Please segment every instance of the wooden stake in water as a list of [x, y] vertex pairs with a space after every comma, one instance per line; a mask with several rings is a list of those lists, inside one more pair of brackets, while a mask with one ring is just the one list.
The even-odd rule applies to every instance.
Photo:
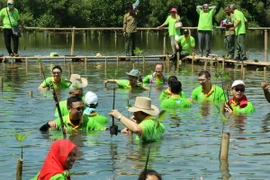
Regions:
[[29, 91], [29, 97], [32, 98], [33, 98], [33, 91]]
[[3, 91], [3, 80], [1, 76], [0, 77], [0, 90]]
[[228, 157], [229, 145], [230, 133], [226, 132], [222, 134], [222, 139], [220, 151], [220, 160], [223, 160], [228, 161]]
[[23, 159], [19, 158], [17, 161], [16, 172], [16, 180], [22, 180], [22, 173], [23, 163]]

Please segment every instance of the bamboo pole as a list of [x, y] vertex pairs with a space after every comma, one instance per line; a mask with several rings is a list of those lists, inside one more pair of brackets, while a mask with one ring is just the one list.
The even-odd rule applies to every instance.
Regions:
[[71, 48], [71, 53], [69, 54], [74, 55], [74, 50], [75, 36], [75, 27], [73, 27], [72, 34]]
[[107, 74], [107, 58], [105, 56], [105, 74]]
[[243, 67], [243, 73], [242, 71], [243, 79], [244, 80], [245, 80], [246, 74], [246, 69], [247, 68]]
[[143, 74], [145, 71], [145, 56], [143, 56]]
[[228, 157], [229, 145], [230, 133], [228, 132], [224, 132], [226, 133], [222, 133], [222, 139], [220, 151], [220, 160], [223, 160], [228, 161]]
[[264, 81], [268, 80], [267, 79], [267, 72], [266, 74], [267, 70], [266, 72], [267, 68], [268, 67], [264, 67]]
[[265, 53], [264, 51], [265, 62], [269, 61], [268, 60], [268, 31], [266, 28], [264, 31], [264, 49]]
[[117, 69], [119, 66], [119, 56], [117, 56]]
[[86, 69], [87, 63], [87, 57], [85, 57], [84, 60], [84, 65]]
[[167, 74], [170, 70], [170, 62], [169, 55], [166, 55], [166, 64]]
[[208, 60], [205, 60], [204, 65], [204, 71], [205, 69], [206, 71], [207, 67]]
[[16, 180], [22, 180], [22, 171], [23, 163], [23, 159], [19, 158], [21, 159], [18, 159], [17, 163], [16, 172]]
[[163, 55], [166, 55], [166, 35], [164, 35], [163, 40]]
[[33, 91], [29, 91], [29, 97], [32, 98], [33, 98]]
[[2, 93], [3, 89], [3, 79], [1, 75], [0, 77], [0, 90]]

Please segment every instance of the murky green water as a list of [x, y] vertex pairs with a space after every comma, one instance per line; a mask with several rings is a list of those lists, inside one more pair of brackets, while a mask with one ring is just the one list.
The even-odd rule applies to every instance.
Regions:
[[[34, 176], [40, 170], [50, 146], [54, 140], [62, 137], [61, 133], [52, 133], [48, 135], [44, 135], [39, 132], [39, 127], [46, 122], [54, 119], [54, 110], [55, 106], [50, 92], [44, 93], [36, 89], [43, 80], [43, 76], [40, 72], [38, 63], [32, 62], [27, 67], [25, 63], [15, 64], [9, 63], [0, 65], [0, 74], [4, 81], [4, 91], [0, 93], [0, 122], [1, 126], [0, 135], [0, 169], [1, 179], [15, 179], [15, 169], [17, 160], [20, 155], [19, 145], [14, 136], [15, 133], [23, 133], [30, 132], [29, 137], [24, 142], [24, 152], [23, 179], [28, 179]], [[195, 104], [190, 110], [173, 116], [168, 114], [164, 122], [166, 129], [163, 140], [152, 145], [149, 167], [155, 169], [162, 174], [165, 180], [180, 179], [198, 179], [202, 177], [206, 179], [221, 179], [227, 175], [226, 171], [220, 170], [219, 152], [223, 125], [216, 109], [211, 105]], [[256, 113], [246, 116], [244, 120], [232, 121], [224, 125], [224, 130], [231, 133], [228, 168], [227, 169], [232, 179], [269, 179], [270, 119], [269, 103], [264, 99], [260, 84], [263, 79], [263, 72], [249, 70], [246, 74], [247, 96], [256, 108]], [[119, 135], [111, 138], [108, 131], [74, 135], [68, 137], [79, 146], [80, 151], [79, 156], [72, 170], [75, 174], [71, 179], [93, 179], [116, 180], [136, 179], [144, 166], [148, 148], [139, 144], [128, 135]], [[103, 88], [103, 80], [109, 78], [113, 74], [116, 67], [115, 63], [109, 63], [106, 71], [103, 63], [88, 63], [85, 68], [83, 63], [72, 63], [72, 73], [77, 73], [88, 78], [89, 85], [85, 90], [95, 91], [99, 97], [99, 113], [106, 115], [112, 108], [112, 91]], [[185, 93], [189, 96], [193, 88], [198, 86], [197, 74], [203, 67], [199, 65], [195, 66], [193, 72], [190, 65], [184, 64], [177, 75], [182, 82]], [[136, 95], [148, 96], [148, 92], [129, 95], [127, 91], [116, 90], [116, 107], [125, 115], [130, 116], [126, 110], [127, 99], [128, 97], [133, 105]], [[43, 67], [46, 76], [50, 76], [50, 70], [53, 65], [60, 64], [64, 71], [63, 76], [68, 77], [69, 63], [57, 62], [59, 63], [44, 63]], [[118, 79], [126, 79], [125, 72], [131, 70], [133, 65], [129, 62], [120, 62]], [[154, 105], [159, 106], [159, 94], [165, 87], [152, 87], [151, 96]], [[232, 69], [226, 69], [234, 79], [241, 78], [240, 71]], [[145, 74], [150, 73], [153, 68], [154, 62], [147, 62], [145, 69]], [[67, 90], [61, 93], [63, 99], [68, 97]], [[33, 91], [33, 99], [28, 96], [29, 91]], [[209, 69], [214, 77], [215, 68]], [[173, 72], [166, 72], [168, 77]], [[118, 123], [120, 127], [124, 126]]]

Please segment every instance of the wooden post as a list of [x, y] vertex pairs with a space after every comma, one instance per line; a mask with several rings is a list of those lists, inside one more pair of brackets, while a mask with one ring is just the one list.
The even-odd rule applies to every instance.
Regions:
[[166, 61], [167, 73], [170, 71], [170, 62], [169, 55], [166, 55]]
[[105, 57], [105, 74], [107, 74], [107, 57]]
[[116, 61], [117, 59], [117, 69], [119, 66], [119, 57], [118, 55]]
[[222, 69], [224, 72], [225, 66], [225, 57], [223, 57], [222, 62]]
[[244, 81], [245, 79], [246, 69], [247, 68], [243, 67], [243, 73], [242, 71], [243, 79]]
[[75, 27], [73, 27], [72, 34], [71, 48], [71, 53], [70, 53], [73, 57], [74, 53], [74, 49], [75, 37]]
[[18, 159], [17, 163], [16, 172], [16, 180], [22, 180], [22, 171], [23, 163], [23, 159]]
[[143, 74], [145, 71], [145, 56], [143, 56]]
[[84, 65], [86, 69], [87, 63], [87, 57], [85, 57], [84, 60]]
[[[163, 55], [166, 55], [166, 33], [163, 38]], [[167, 57], [166, 56], [166, 58], [167, 58]]]
[[267, 70], [266, 72], [267, 68], [265, 65], [264, 70], [264, 81], [268, 80], [267, 79]]
[[29, 91], [29, 97], [32, 98], [33, 98], [33, 91]]
[[68, 65], [68, 79], [70, 79], [71, 75], [71, 61]]
[[228, 132], [226, 132], [222, 134], [222, 140], [220, 150], [220, 160], [223, 160], [228, 161], [228, 157], [229, 145], [230, 133]]
[[177, 60], [175, 69], [178, 74], [179, 71], [179, 67], [180, 55], [178, 51], [177, 53]]
[[208, 69], [207, 68], [207, 64], [208, 62], [207, 61], [209, 60], [205, 59], [204, 66], [204, 70]]
[[68, 43], [68, 36], [69, 36], [67, 32], [66, 34], [66, 43]]
[[265, 62], [269, 61], [268, 60], [268, 31], [266, 28], [264, 31], [264, 49], [265, 53], [264, 51]]
[[3, 89], [3, 79], [0, 75], [0, 90], [2, 93]]

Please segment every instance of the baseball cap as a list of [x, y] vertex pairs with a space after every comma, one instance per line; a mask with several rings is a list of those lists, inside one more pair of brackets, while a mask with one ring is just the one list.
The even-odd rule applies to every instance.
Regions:
[[241, 85], [245, 86], [245, 83], [241, 80], [235, 80], [232, 85], [231, 88], [235, 87], [236, 86]]
[[85, 96], [85, 102], [87, 106], [90, 106], [92, 104], [96, 105], [98, 102], [98, 98], [96, 94], [91, 91], [88, 91]]

